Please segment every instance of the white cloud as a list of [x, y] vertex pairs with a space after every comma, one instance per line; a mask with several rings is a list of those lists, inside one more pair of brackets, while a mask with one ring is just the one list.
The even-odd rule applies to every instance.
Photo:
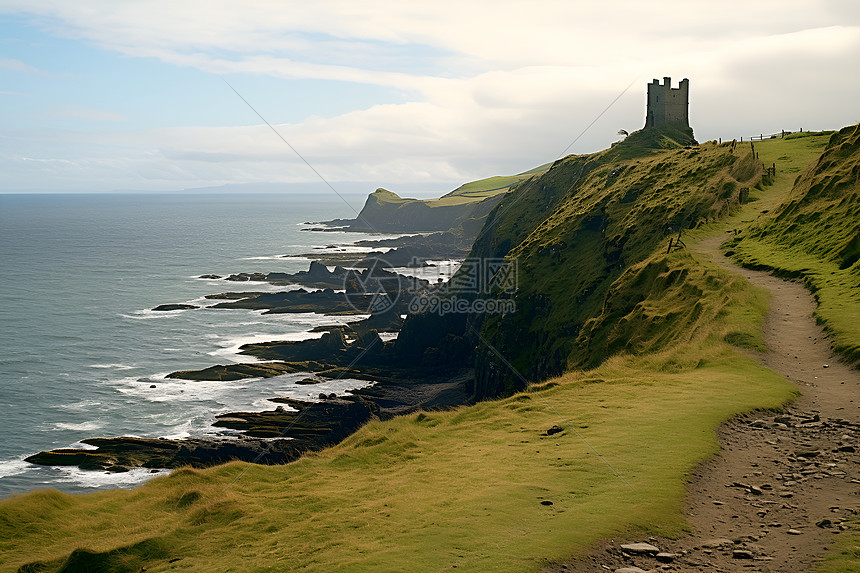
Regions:
[[[330, 118], [311, 117], [297, 124], [276, 126], [281, 134], [326, 177], [333, 181], [455, 181], [524, 170], [554, 158], [633, 81], [637, 82], [570, 151], [587, 152], [608, 146], [619, 128], [638, 129], [644, 121], [644, 89], [648, 80], [666, 75], [691, 79], [691, 118], [700, 140], [785, 128], [834, 128], [854, 121], [860, 81], [853, 71], [860, 48], [860, 3], [840, 1], [785, 0], [753, 3], [739, 0], [712, 2], [619, 0], [603, 2], [520, 1], [407, 3], [394, 5], [387, 1], [274, 2], [173, 1], [121, 2], [94, 0], [70, 3], [0, 0], [0, 11], [24, 13], [53, 33], [82, 40], [132, 57], [144, 57], [217, 74], [249, 73], [287, 79], [323, 79], [395, 87], [412, 95], [410, 103], [371, 106]], [[156, 186], [182, 186], [237, 181], [310, 181], [316, 176], [264, 125], [241, 127], [189, 127], [106, 134], [98, 142], [80, 134], [73, 137], [81, 178], [105, 169], [105, 181], [129, 173]], [[253, 106], [255, 93], [242, 93]]]
[[[0, 58], [0, 70], [5, 70], [23, 73], [39, 75], [47, 75], [45, 71], [41, 70], [16, 59], [4, 58]], [[6, 94], [11, 92], [2, 92]]]

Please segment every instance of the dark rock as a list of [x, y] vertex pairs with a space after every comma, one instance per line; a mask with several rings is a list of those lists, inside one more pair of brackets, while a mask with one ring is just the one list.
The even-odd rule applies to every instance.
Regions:
[[212, 366], [204, 369], [192, 371], [179, 371], [168, 374], [167, 378], [176, 379], [210, 381], [230, 381], [251, 378], [268, 378], [284, 374], [305, 371], [312, 371], [321, 370], [323, 366], [315, 363], [298, 361], [293, 363], [283, 362], [274, 362], [239, 364], [221, 365]]
[[548, 500], [544, 500], [540, 502], [542, 504], [540, 505], [548, 506], [552, 506], [553, 504], [553, 502]]
[[187, 310], [200, 308], [198, 306], [190, 304], [163, 304], [151, 309], [154, 311], [168, 311]]
[[304, 379], [296, 381], [296, 384], [303, 385], [311, 385], [321, 383], [322, 381], [321, 379], [313, 378], [304, 378]]
[[252, 273], [242, 273], [232, 274], [228, 276], [225, 280], [229, 281], [240, 282], [250, 282], [248, 281], [262, 282], [266, 281], [266, 275], [258, 272]]
[[550, 428], [546, 430], [546, 435], [550, 436], [556, 434], [560, 433], [564, 431], [564, 428], [558, 425], [555, 425]]
[[298, 440], [282, 440], [270, 450], [268, 442], [249, 440], [220, 440], [198, 439], [174, 440], [121, 437], [117, 438], [92, 438], [81, 441], [97, 448], [92, 450], [58, 449], [40, 453], [25, 459], [30, 463], [55, 466], [76, 466], [86, 470], [126, 471], [133, 467], [160, 468], [175, 468], [185, 466], [204, 467], [234, 460], [241, 460], [258, 463], [285, 463], [298, 458], [311, 445]]
[[206, 279], [217, 280], [222, 278], [224, 278], [219, 275], [211, 274], [205, 274], [198, 277], [198, 278], [202, 279]]

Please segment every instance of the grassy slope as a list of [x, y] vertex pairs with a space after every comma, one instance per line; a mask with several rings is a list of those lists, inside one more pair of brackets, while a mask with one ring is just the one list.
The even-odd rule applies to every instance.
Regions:
[[[647, 132], [637, 132], [605, 152], [588, 156], [572, 156], [555, 163], [543, 176], [525, 181], [490, 214], [471, 255], [489, 258], [505, 256], [516, 258], [519, 268], [518, 313], [481, 318], [480, 331], [527, 379], [543, 379], [571, 368], [593, 367], [621, 349], [636, 353], [653, 347], [644, 339], [652, 337], [655, 327], [663, 330], [663, 337], [684, 336], [686, 317], [671, 311], [659, 316], [642, 313], [642, 325], [653, 333], [645, 335], [609, 331], [617, 318], [626, 315], [640, 302], [638, 309], [646, 311], [647, 284], [628, 291], [632, 296], [609, 309], [604, 302], [618, 277], [638, 283], [651, 281], [661, 274], [660, 269], [636, 267], [679, 232], [727, 216], [740, 202], [741, 190], [755, 184], [761, 178], [761, 166], [746, 149], [733, 152], [727, 145], [706, 144], [696, 148], [658, 151], [642, 146], [655, 144]], [[495, 352], [479, 350], [476, 397], [484, 398], [509, 392], [521, 386], [519, 378], [496, 366]], [[668, 283], [649, 285], [671, 287]]]
[[[860, 126], [852, 126], [832, 135], [826, 152], [797, 177], [797, 182], [788, 193], [786, 202], [774, 209], [730, 243], [736, 259], [744, 265], [772, 269], [785, 276], [802, 278], [815, 295], [819, 306], [815, 315], [831, 336], [834, 349], [856, 365], [860, 361], [860, 229]], [[791, 159], [775, 141], [767, 141], [755, 144], [765, 163], [776, 163], [778, 171], [782, 171], [782, 164]], [[814, 149], [826, 135], [790, 139], [797, 151], [802, 151], [804, 145]], [[787, 185], [790, 177], [778, 177], [782, 185]], [[800, 169], [786, 168], [787, 174]]]
[[[684, 251], [665, 254], [662, 242], [611, 283], [603, 315], [608, 319], [632, 298], [640, 301], [616, 322], [630, 324], [631, 332], [647, 332], [648, 321], [663, 316], [671, 326], [697, 316], [694, 329], [659, 328], [643, 348], [652, 352], [640, 357], [618, 356], [590, 371], [567, 374], [512, 397], [454, 411], [416, 414], [385, 423], [373, 422], [340, 445], [284, 467], [267, 467], [233, 464], [203, 471], [180, 470], [132, 491], [113, 491], [84, 496], [39, 492], [0, 501], [0, 571], [13, 571], [22, 564], [42, 560], [45, 571], [69, 570], [110, 566], [117, 571], [219, 570], [242, 571], [435, 571], [456, 566], [469, 571], [536, 571], [546, 562], [583, 551], [594, 540], [619, 534], [677, 534], [686, 526], [680, 511], [686, 474], [717, 447], [713, 430], [729, 415], [756, 408], [775, 408], [792, 396], [792, 385], [752, 362], [726, 342], [755, 347], [761, 343], [759, 326], [767, 298], [745, 282]], [[566, 429], [552, 438], [540, 435], [555, 423]], [[754, 193], [761, 202], [770, 201], [771, 189]], [[595, 323], [594, 333], [612, 333]]]

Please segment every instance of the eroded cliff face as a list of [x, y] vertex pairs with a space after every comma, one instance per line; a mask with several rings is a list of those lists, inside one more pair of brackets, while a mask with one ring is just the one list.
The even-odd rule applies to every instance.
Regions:
[[614, 322], [641, 311], [636, 305], [648, 296], [642, 284], [665, 284], [649, 275], [659, 272], [659, 265], [637, 265], [656, 253], [683, 248], [683, 231], [725, 216], [735, 206], [747, 199], [749, 187], [761, 183], [763, 169], [746, 148], [709, 144], [700, 146], [676, 144], [680, 134], [645, 130], [603, 152], [584, 156], [570, 156], [556, 162], [547, 172], [516, 185], [488, 215], [469, 256], [473, 261], [504, 260], [515, 262], [517, 271], [515, 294], [500, 288], [486, 292], [464, 292], [456, 286], [469, 277], [455, 276], [446, 296], [469, 300], [513, 298], [516, 311], [489, 313], [414, 314], [407, 319], [397, 353], [408, 360], [427, 360], [431, 355], [474, 363], [473, 397], [478, 400], [510, 393], [571, 368], [597, 365], [615, 352], [656, 350], [655, 344], [643, 345], [620, 339]]

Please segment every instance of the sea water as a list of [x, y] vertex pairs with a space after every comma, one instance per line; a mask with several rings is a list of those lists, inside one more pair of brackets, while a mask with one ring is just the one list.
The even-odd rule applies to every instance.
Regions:
[[344, 318], [307, 314], [264, 314], [259, 311], [206, 308], [158, 313], [150, 309], [165, 303], [211, 304], [204, 295], [230, 291], [276, 290], [265, 283], [242, 283], [196, 278], [203, 274], [227, 275], [239, 272], [294, 272], [308, 268], [308, 259], [284, 257], [369, 238], [366, 234], [310, 231], [304, 222], [353, 217], [365, 198], [324, 194], [220, 194], [0, 195], [0, 481], [0, 497], [48, 486], [72, 493], [135, 485], [152, 476], [148, 469], [116, 474], [67, 468], [38, 466], [22, 461], [27, 456], [49, 448], [86, 447], [80, 440], [100, 436], [180, 437], [217, 435], [213, 417], [222, 412], [272, 409], [271, 396], [310, 398], [322, 392], [343, 392], [367, 384], [356, 380], [339, 380], [309, 387], [294, 384], [301, 374], [230, 382], [206, 382], [165, 379], [169, 372], [254, 359], [236, 354], [241, 343], [309, 338], [313, 327], [341, 322]]

